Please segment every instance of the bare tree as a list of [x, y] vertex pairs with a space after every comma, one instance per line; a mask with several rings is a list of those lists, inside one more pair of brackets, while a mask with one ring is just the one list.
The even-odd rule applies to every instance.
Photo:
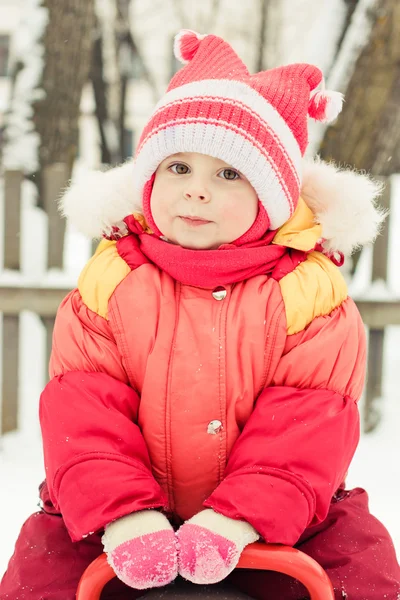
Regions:
[[[359, 169], [366, 170], [376, 176], [386, 177], [400, 171], [400, 43], [400, 6], [396, 0], [378, 0], [368, 12], [370, 34], [357, 59], [346, 87], [346, 102], [339, 120], [326, 130], [320, 149], [320, 154], [324, 159], [352, 165]], [[359, 252], [353, 256], [352, 272], [355, 271], [360, 256]]]
[[45, 166], [55, 163], [64, 163], [68, 165], [70, 173], [78, 151], [80, 104], [83, 87], [87, 80], [89, 71], [92, 44], [94, 20], [94, 7], [93, 0], [65, 0], [61, 2], [54, 0], [42, 0], [49, 13], [49, 24], [44, 35], [45, 57], [45, 64], [42, 83], [43, 97], [34, 104], [34, 123], [41, 139], [39, 151], [39, 169], [42, 173]]
[[262, 71], [264, 68], [264, 56], [266, 41], [268, 12], [270, 0], [260, 0], [259, 36], [258, 50], [257, 54], [256, 71]]
[[321, 146], [321, 155], [326, 159], [333, 159], [339, 162], [355, 165], [359, 169], [364, 169], [378, 176], [387, 176], [400, 171], [399, 143], [400, 139], [400, 4], [395, 0], [380, 0], [369, 16], [373, 24], [369, 41], [359, 56], [346, 92], [347, 101], [339, 120], [327, 130]]
[[67, 183], [78, 151], [80, 104], [83, 86], [87, 80], [90, 64], [94, 18], [94, 0], [65, 0], [61, 2], [54, 0], [28, 0], [24, 12], [24, 19], [16, 33], [14, 70], [12, 92], [9, 110], [6, 117], [5, 142], [3, 153], [3, 165], [5, 169], [16, 169], [21, 171], [36, 184], [38, 191], [38, 205], [45, 210], [49, 218], [49, 247], [53, 250], [48, 255], [48, 267], [62, 267], [64, 224], [60, 224], [55, 205], [59, 189]]
[[[15, 63], [13, 91], [9, 110], [6, 121], [6, 141], [4, 153], [5, 166], [19, 167], [25, 171], [26, 175], [34, 178], [40, 191], [41, 185], [40, 175], [46, 166], [56, 163], [67, 164], [70, 172], [77, 153], [79, 137], [78, 121], [80, 113], [80, 101], [83, 86], [87, 79], [90, 61], [94, 18], [93, 0], [66, 0], [60, 3], [55, 0], [31, 0], [26, 15], [26, 30], [29, 26], [29, 18], [33, 32], [27, 45], [21, 47]], [[29, 134], [35, 142], [31, 144], [32, 153], [28, 160], [23, 147]], [[26, 81], [33, 82], [30, 91], [26, 85]], [[25, 120], [22, 127], [22, 115]]]
[[93, 49], [90, 77], [93, 85], [95, 100], [95, 110], [101, 142], [101, 159], [103, 164], [114, 164], [122, 162], [125, 158], [125, 130], [126, 100], [129, 82], [135, 70], [149, 85], [156, 99], [157, 89], [153, 78], [146, 66], [139, 48], [135, 41], [130, 27], [129, 10], [130, 0], [104, 0], [97, 3], [96, 31]]

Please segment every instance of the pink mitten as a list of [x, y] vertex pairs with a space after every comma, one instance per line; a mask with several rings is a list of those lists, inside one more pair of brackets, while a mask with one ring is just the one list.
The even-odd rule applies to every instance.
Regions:
[[183, 524], [177, 533], [179, 544], [179, 574], [186, 579], [197, 584], [209, 584], [216, 583], [224, 579], [237, 565], [240, 555], [245, 546], [258, 540], [259, 535], [253, 527], [246, 522], [232, 519], [217, 513], [210, 508], [202, 511]]
[[165, 586], [175, 579], [178, 573], [177, 562], [177, 540], [173, 529], [166, 517], [161, 513], [155, 510], [143, 510], [118, 519], [106, 526], [102, 541], [108, 562], [119, 579], [132, 588], [141, 589]]

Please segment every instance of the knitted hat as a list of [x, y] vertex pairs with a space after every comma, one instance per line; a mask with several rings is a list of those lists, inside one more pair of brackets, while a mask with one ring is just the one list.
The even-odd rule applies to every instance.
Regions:
[[186, 65], [172, 79], [165, 95], [157, 105], [140, 138], [135, 158], [135, 183], [142, 198], [145, 187], [161, 162], [170, 155], [180, 152], [196, 152], [219, 158], [244, 174], [255, 190], [269, 217], [271, 229], [277, 229], [293, 214], [299, 198], [302, 172], [302, 159], [308, 143], [307, 117], [311, 116], [318, 121], [329, 122], [337, 116], [342, 108], [343, 96], [338, 92], [314, 91], [323, 81], [323, 75], [316, 66], [305, 64], [294, 64], [250, 75], [246, 67], [228, 43], [215, 35], [201, 35], [189, 30], [183, 30], [175, 37], [174, 55]]

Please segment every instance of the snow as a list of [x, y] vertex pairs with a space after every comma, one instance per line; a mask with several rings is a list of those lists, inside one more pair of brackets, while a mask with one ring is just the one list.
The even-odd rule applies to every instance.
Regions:
[[[281, 34], [272, 50], [274, 58], [269, 63], [270, 68], [282, 64], [303, 62], [314, 64], [320, 68], [324, 73], [328, 72], [335, 57], [337, 45], [342, 31], [346, 13], [345, 3], [341, 0], [330, 0], [330, 2], [308, 2], [308, 0], [299, 0], [295, 3], [291, 0], [282, 0], [274, 10], [281, 11], [280, 18], [285, 25]], [[304, 35], [299, 35], [300, 30]]]
[[370, 284], [367, 289], [362, 292], [359, 296], [353, 294], [352, 296], [356, 301], [359, 297], [367, 301], [385, 302], [398, 301], [400, 300], [400, 295], [393, 290], [391, 290], [386, 281], [379, 279]]
[[383, 419], [376, 431], [369, 434], [363, 435], [350, 468], [347, 484], [353, 487], [360, 486], [366, 489], [370, 497], [370, 510], [388, 529], [394, 541], [398, 557], [400, 553], [400, 526], [399, 507], [400, 485], [400, 471], [399, 452], [400, 448], [398, 430], [400, 419], [400, 411], [398, 374], [400, 370], [400, 327], [389, 327], [386, 332], [385, 338], [385, 361], [383, 383], [383, 396], [380, 400], [383, 412]]
[[328, 88], [332, 89], [345, 93], [353, 73], [355, 64], [359, 56], [369, 39], [373, 23], [372, 15], [378, 4], [377, 0], [359, 0], [352, 16], [351, 22], [338, 55], [335, 60], [335, 64], [328, 78]]
[[40, 138], [32, 122], [33, 110], [32, 106], [34, 102], [43, 98], [44, 90], [38, 88], [40, 83], [44, 67], [44, 46], [41, 40], [48, 22], [48, 9], [41, 5], [41, 0], [26, 0], [21, 22], [15, 30], [12, 42], [12, 54], [14, 63], [21, 62], [23, 66], [16, 79], [10, 107], [10, 112], [7, 118], [7, 140], [3, 152], [3, 162], [5, 167], [9, 169], [20, 169], [30, 172], [35, 172], [38, 167], [38, 153], [40, 142]]

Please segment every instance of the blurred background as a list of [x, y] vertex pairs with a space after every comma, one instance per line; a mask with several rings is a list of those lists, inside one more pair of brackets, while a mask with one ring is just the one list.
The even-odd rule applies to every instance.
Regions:
[[71, 178], [78, 179], [87, 169], [104, 169], [132, 157], [144, 123], [179, 66], [173, 54], [173, 37], [182, 28], [221, 35], [233, 46], [252, 72], [292, 62], [312, 62], [324, 70], [327, 88], [345, 93], [345, 107], [337, 122], [328, 127], [310, 122], [310, 154], [367, 171], [387, 184], [381, 203], [391, 210], [384, 229], [376, 244], [347, 260], [343, 270], [364, 319], [369, 343], [368, 379], [362, 403], [362, 439], [349, 474], [348, 485], [365, 487], [369, 491], [372, 509], [391, 532], [398, 550], [400, 546], [399, 490], [400, 349], [400, 3], [396, 0], [201, 0], [0, 0], [0, 481], [0, 525], [3, 539], [0, 548], [0, 575], [5, 568], [22, 521], [36, 509], [37, 486], [44, 476], [37, 411], [40, 393], [47, 380], [47, 366], [55, 314], [60, 301], [72, 287], [95, 245], [59, 219], [56, 200]]

